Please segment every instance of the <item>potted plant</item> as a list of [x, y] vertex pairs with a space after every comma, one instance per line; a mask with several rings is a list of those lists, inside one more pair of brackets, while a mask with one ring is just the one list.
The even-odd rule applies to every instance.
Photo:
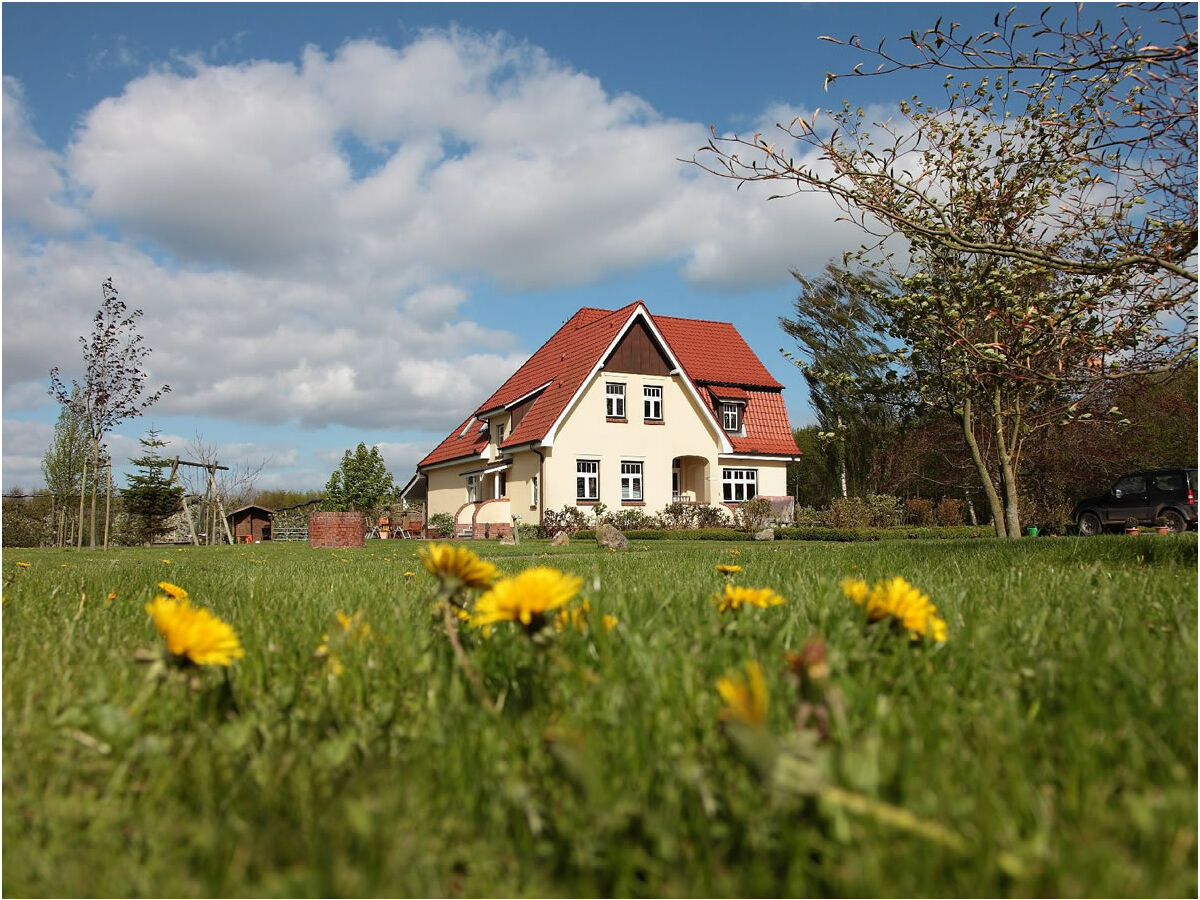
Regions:
[[1157, 534], [1162, 535], [1170, 534], [1168, 519], [1162, 515], [1155, 518], [1155, 530]]
[[1130, 517], [1125, 520], [1125, 533], [1136, 537], [1139, 533], [1138, 520], [1134, 517]]

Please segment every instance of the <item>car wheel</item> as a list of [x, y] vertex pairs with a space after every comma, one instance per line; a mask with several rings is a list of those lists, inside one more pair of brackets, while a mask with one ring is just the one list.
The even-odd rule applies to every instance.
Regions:
[[1166, 519], [1168, 529], [1172, 533], [1181, 533], [1187, 530], [1187, 524], [1182, 514], [1173, 509], [1166, 509], [1161, 514], [1162, 518]]
[[1081, 514], [1078, 520], [1078, 529], [1080, 534], [1086, 536], [1091, 536], [1101, 534], [1103, 530], [1103, 526], [1099, 517], [1095, 512], [1086, 512]]

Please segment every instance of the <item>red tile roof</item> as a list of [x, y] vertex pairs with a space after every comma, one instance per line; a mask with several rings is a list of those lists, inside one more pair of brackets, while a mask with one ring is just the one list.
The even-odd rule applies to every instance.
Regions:
[[[463, 436], [464, 428], [481, 413], [502, 408], [542, 389], [527, 413], [502, 445], [506, 448], [544, 439], [609, 347], [631, 319], [641, 300], [613, 311], [590, 308], [580, 309], [464, 422], [417, 465], [421, 467], [480, 454], [487, 446], [487, 434], [472, 426]], [[731, 324], [674, 317], [650, 316], [687, 377], [700, 389], [715, 384], [757, 389], [739, 392], [748, 400], [745, 415], [747, 438], [728, 436], [735, 452], [798, 455], [787, 419], [780, 386]], [[716, 389], [720, 396], [731, 396], [724, 387]]]

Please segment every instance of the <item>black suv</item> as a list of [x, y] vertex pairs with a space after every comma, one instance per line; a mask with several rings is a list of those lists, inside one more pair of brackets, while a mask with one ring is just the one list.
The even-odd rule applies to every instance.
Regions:
[[1171, 531], [1178, 533], [1195, 526], [1197, 521], [1196, 492], [1197, 468], [1180, 468], [1155, 469], [1123, 475], [1106, 494], [1083, 500], [1076, 504], [1073, 516], [1080, 533], [1086, 535], [1098, 534], [1110, 527], [1122, 526], [1128, 518], [1134, 518], [1141, 524], [1153, 524], [1157, 517], [1165, 518]]

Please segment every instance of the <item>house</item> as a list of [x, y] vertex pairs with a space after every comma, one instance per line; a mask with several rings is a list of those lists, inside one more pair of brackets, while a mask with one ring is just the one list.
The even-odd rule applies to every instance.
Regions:
[[652, 315], [640, 300], [618, 310], [583, 308], [574, 315], [504, 383], [420, 462], [405, 491], [425, 495], [426, 516], [446, 512], [454, 517], [458, 534], [480, 537], [510, 534], [514, 516], [526, 523], [539, 523], [545, 510], [572, 506], [643, 507], [650, 514], [673, 502], [736, 505], [757, 496], [786, 496], [786, 466], [800, 455], [788, 423], [781, 387], [730, 323]]

